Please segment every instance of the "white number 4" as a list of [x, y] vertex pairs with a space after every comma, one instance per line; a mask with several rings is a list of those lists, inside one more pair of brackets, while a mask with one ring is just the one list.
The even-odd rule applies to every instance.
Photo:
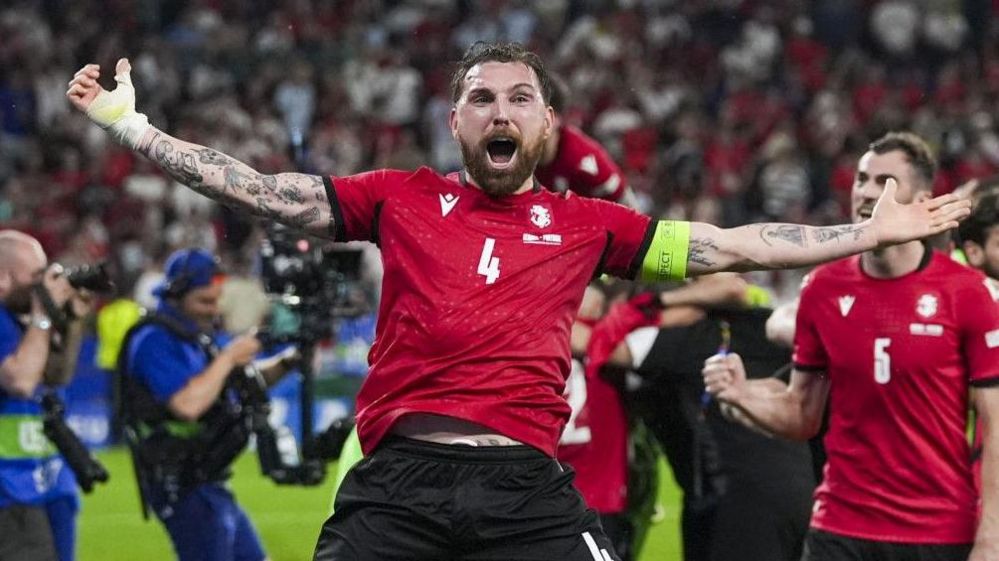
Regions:
[[495, 239], [491, 238], [486, 238], [478, 266], [477, 273], [486, 277], [486, 284], [492, 284], [496, 281], [500, 274], [499, 261], [499, 257], [493, 257], [493, 252], [495, 244]]
[[882, 384], [886, 384], [890, 381], [891, 375], [891, 358], [886, 349], [891, 345], [891, 338], [876, 338], [874, 342], [874, 378], [877, 383]]

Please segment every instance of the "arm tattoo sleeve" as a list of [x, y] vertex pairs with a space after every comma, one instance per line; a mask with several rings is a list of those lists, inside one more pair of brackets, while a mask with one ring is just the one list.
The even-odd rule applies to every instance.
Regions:
[[223, 204], [244, 209], [256, 215], [284, 223], [295, 228], [303, 229], [322, 219], [323, 209], [329, 206], [321, 177], [303, 174], [289, 173], [274, 175], [261, 174], [244, 164], [215, 150], [181, 141], [159, 131], [154, 131], [147, 145], [139, 149], [172, 178], [198, 192]]

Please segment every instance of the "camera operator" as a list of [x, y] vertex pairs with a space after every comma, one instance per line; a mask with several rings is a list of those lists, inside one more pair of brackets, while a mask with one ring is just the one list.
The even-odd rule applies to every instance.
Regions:
[[[45, 435], [41, 399], [47, 388], [66, 384], [75, 369], [83, 328], [81, 318], [89, 312], [89, 301], [84, 293], [73, 288], [57, 263], [50, 266], [40, 243], [31, 236], [12, 230], [1, 230], [0, 235], [0, 537], [0, 561], [30, 560], [34, 561], [73, 560], [75, 539], [75, 517], [79, 507], [76, 479], [55, 446]], [[60, 311], [68, 304], [70, 319], [63, 334], [54, 332], [49, 309]]]
[[[234, 370], [252, 363], [262, 345], [252, 333], [234, 337], [218, 329], [222, 286], [219, 268], [214, 256], [202, 249], [184, 249], [174, 252], [165, 263], [165, 281], [155, 291], [160, 300], [157, 310], [128, 332], [120, 359], [122, 408], [126, 430], [133, 429], [133, 452], [143, 498], [166, 527], [180, 560], [197, 559], [258, 561], [265, 558], [261, 543], [248, 518], [222, 483], [229, 476], [227, 465], [246, 442], [238, 442], [218, 470], [207, 467], [218, 444], [203, 435], [231, 432], [218, 427], [220, 411], [233, 404], [234, 396], [227, 383]], [[288, 361], [282, 358], [263, 370], [264, 378], [271, 383], [287, 371]]]

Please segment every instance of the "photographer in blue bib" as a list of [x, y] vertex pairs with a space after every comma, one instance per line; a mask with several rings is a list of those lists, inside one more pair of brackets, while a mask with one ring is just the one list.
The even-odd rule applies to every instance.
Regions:
[[264, 449], [275, 451], [272, 433], [266, 425], [266, 386], [276, 381], [293, 366], [298, 357], [294, 352], [277, 354], [268, 360], [253, 362], [262, 346], [255, 333], [233, 336], [218, 329], [223, 277], [215, 257], [203, 249], [184, 249], [174, 252], [165, 263], [165, 281], [155, 292], [160, 300], [158, 308], [133, 327], [126, 336], [119, 359], [119, 410], [135, 465], [144, 511], [151, 509], [166, 527], [179, 560], [260, 561], [267, 557], [249, 519], [224, 484], [229, 475], [229, 465], [244, 448], [251, 433], [256, 433], [262, 467], [265, 463]]
[[[57, 264], [49, 265], [41, 244], [29, 235], [11, 230], [0, 230], [0, 561], [69, 561], [73, 559], [75, 543], [75, 519], [79, 506], [73, 460], [60, 454], [66, 437], [84, 462], [93, 460], [61, 419], [61, 404], [52, 389], [67, 384], [75, 369], [83, 330], [82, 318], [91, 311], [87, 291], [74, 288], [70, 275]], [[107, 473], [95, 462], [96, 480], [107, 480]], [[81, 480], [93, 484], [90, 474], [85, 472]]]

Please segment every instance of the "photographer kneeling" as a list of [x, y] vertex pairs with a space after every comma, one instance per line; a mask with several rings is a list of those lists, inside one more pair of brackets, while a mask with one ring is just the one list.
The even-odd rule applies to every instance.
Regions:
[[[79, 507], [76, 478], [45, 433], [42, 398], [53, 387], [65, 385], [74, 371], [82, 334], [82, 319], [89, 311], [89, 303], [83, 293], [74, 289], [58, 264], [47, 266], [47, 258], [39, 242], [31, 236], [12, 230], [0, 230], [0, 561], [69, 561], [73, 559], [75, 536], [75, 517]], [[65, 331], [59, 334], [53, 330], [53, 312], [70, 318], [58, 318]]]
[[[166, 527], [180, 561], [199, 559], [252, 561], [266, 559], [260, 542], [249, 520], [223, 482], [229, 476], [228, 465], [246, 443], [247, 433], [230, 375], [234, 370], [251, 364], [262, 345], [253, 334], [234, 337], [218, 330], [219, 300], [222, 289], [217, 261], [210, 253], [199, 249], [185, 249], [174, 252], [166, 262], [164, 283], [155, 291], [160, 299], [159, 307], [131, 330], [126, 338], [119, 361], [121, 374], [121, 411], [132, 450], [143, 498]], [[266, 381], [273, 382], [286, 372], [288, 360], [281, 360], [263, 371]]]

